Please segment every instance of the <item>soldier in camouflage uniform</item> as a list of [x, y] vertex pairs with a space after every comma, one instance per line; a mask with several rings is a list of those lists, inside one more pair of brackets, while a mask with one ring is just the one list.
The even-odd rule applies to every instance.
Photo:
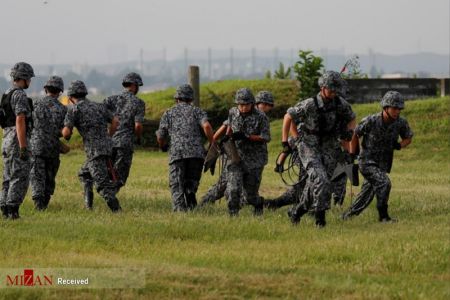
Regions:
[[245, 87], [237, 91], [235, 98], [235, 102], [237, 106], [230, 109], [228, 118], [229, 126], [227, 133], [236, 144], [237, 151], [241, 159], [239, 163], [233, 163], [230, 161], [227, 166], [227, 185], [226, 192], [228, 196], [228, 206], [230, 215], [234, 216], [238, 215], [242, 201], [242, 195], [246, 197], [246, 202], [254, 206], [254, 215], [261, 215], [263, 212], [263, 204], [262, 199], [258, 196], [258, 192], [261, 181], [263, 169], [268, 160], [267, 142], [270, 142], [270, 135], [269, 120], [265, 114], [254, 108], [255, 99], [251, 91]]
[[[112, 122], [112, 128], [116, 128], [117, 122], [112, 116], [103, 104], [92, 102], [85, 98], [88, 93], [86, 87], [82, 81], [73, 81], [68, 90], [69, 100], [74, 104], [69, 107], [64, 121], [63, 136], [68, 140], [71, 136], [73, 127], [77, 128], [82, 138], [87, 159], [79, 173], [80, 180], [84, 186], [85, 192], [89, 192], [94, 184], [98, 193], [103, 197], [111, 211], [116, 212], [122, 210], [116, 197], [116, 187], [113, 181], [114, 177], [111, 160], [111, 156], [112, 142], [107, 130], [108, 122]], [[90, 198], [85, 196], [85, 207], [92, 210], [92, 202], [86, 202]]]
[[32, 126], [32, 105], [24, 90], [28, 88], [31, 82], [31, 78], [35, 76], [33, 69], [28, 63], [22, 62], [14, 64], [10, 74], [13, 80], [13, 87], [9, 88], [3, 96], [1, 105], [2, 113], [3, 111], [1, 124], [3, 129], [2, 151], [3, 159], [3, 187], [0, 202], [0, 208], [4, 218], [16, 219], [19, 218], [19, 207], [22, 203], [26, 194], [29, 183], [29, 175], [31, 166], [30, 153], [28, 149]]
[[176, 105], [164, 113], [160, 121], [159, 129], [156, 134], [159, 145], [163, 151], [169, 151], [169, 181], [171, 192], [174, 211], [186, 211], [191, 210], [197, 206], [196, 194], [201, 176], [204, 158], [206, 153], [203, 144], [202, 131], [206, 136], [211, 144], [213, 141], [213, 132], [206, 113], [199, 108], [192, 105], [194, 91], [190, 85], [185, 84], [178, 87], [174, 96], [175, 100], [177, 101]]
[[[227, 183], [227, 173], [225, 167], [219, 177], [218, 182], [212, 186], [202, 198], [201, 205], [204, 205], [208, 203], [213, 203], [217, 200], [221, 199], [225, 194]], [[266, 91], [261, 91], [255, 96], [256, 104], [256, 108], [260, 111], [266, 114], [270, 112], [274, 106], [274, 101], [273, 96], [270, 92]], [[214, 135], [214, 141], [217, 142], [226, 132], [228, 125], [228, 120], [224, 121], [222, 126], [218, 129]], [[226, 166], [227, 162], [226, 154], [224, 152], [222, 155], [223, 165]]]
[[134, 138], [136, 135], [136, 143], [141, 144], [142, 135], [145, 112], [145, 105], [144, 101], [136, 97], [140, 86], [144, 85], [139, 74], [133, 72], [125, 75], [122, 82], [124, 90], [120, 95], [111, 96], [105, 99], [104, 103], [109, 111], [118, 118], [119, 122], [117, 129], [112, 137], [113, 144], [112, 157], [113, 164], [118, 176], [117, 187], [119, 189], [126, 183], [131, 167], [134, 149]]
[[36, 210], [45, 210], [55, 189], [55, 178], [60, 165], [59, 153], [60, 155], [60, 143], [61, 131], [64, 126], [64, 119], [67, 111], [66, 107], [59, 102], [58, 97], [64, 90], [64, 84], [62, 78], [57, 76], [51, 76], [44, 87], [46, 93], [45, 97], [34, 102], [33, 117], [33, 122], [34, 128], [31, 135], [32, 159], [32, 166], [30, 178], [32, 191], [32, 198], [35, 204]]
[[316, 96], [300, 102], [295, 106], [288, 109], [283, 121], [282, 146], [289, 147], [287, 139], [292, 127], [292, 120], [297, 125], [299, 137], [297, 143], [300, 159], [308, 175], [307, 181], [299, 202], [289, 212], [290, 221], [294, 224], [298, 224], [302, 216], [310, 210], [315, 211], [316, 226], [321, 227], [326, 226], [325, 213], [330, 206], [332, 187], [330, 179], [337, 165], [336, 157], [340, 149], [339, 139], [351, 140], [353, 129], [355, 125], [355, 116], [349, 104], [342, 98], [337, 96], [342, 80], [339, 73], [332, 71], [328, 71], [319, 78], [320, 91]]
[[[351, 152], [355, 153], [359, 143], [359, 139], [362, 138], [361, 151], [359, 158], [359, 166], [364, 179], [360, 192], [357, 196], [355, 201], [348, 210], [343, 215], [343, 219], [347, 219], [353, 216], [358, 215], [369, 205], [375, 196], [377, 197], [377, 206], [380, 222], [385, 222], [396, 221], [388, 215], [388, 203], [391, 187], [391, 183], [387, 174], [391, 169], [394, 150], [400, 150], [406, 147], [411, 143], [413, 134], [406, 119], [400, 117], [400, 113], [404, 106], [404, 101], [400, 93], [393, 91], [388, 91], [381, 100], [382, 112], [377, 114], [371, 115], [363, 119], [357, 127], [351, 144]], [[400, 136], [401, 142], [398, 142]]]

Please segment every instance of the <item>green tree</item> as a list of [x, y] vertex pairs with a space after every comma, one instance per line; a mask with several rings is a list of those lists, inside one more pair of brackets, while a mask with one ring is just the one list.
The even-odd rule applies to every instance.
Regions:
[[299, 95], [301, 99], [303, 99], [312, 96], [320, 90], [318, 84], [318, 79], [321, 75], [321, 72], [323, 68], [323, 58], [313, 55], [311, 51], [307, 51], [299, 50], [299, 61], [296, 62], [294, 66], [294, 71], [296, 75], [296, 79], [300, 82], [300, 91]]
[[279, 64], [279, 68], [274, 73], [274, 79], [290, 79], [291, 73], [291, 69], [289, 66], [285, 71], [285, 67], [284, 64], [280, 62]]
[[272, 77], [271, 71], [269, 70], [268, 69], [265, 73], [265, 78], [267, 79], [271, 79]]

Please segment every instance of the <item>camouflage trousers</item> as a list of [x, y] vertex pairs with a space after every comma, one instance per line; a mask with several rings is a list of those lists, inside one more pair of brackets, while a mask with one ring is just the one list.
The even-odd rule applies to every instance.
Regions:
[[32, 198], [35, 199], [45, 200], [45, 202], [53, 195], [55, 188], [55, 179], [60, 165], [60, 161], [59, 157], [53, 157], [33, 156], [32, 161], [32, 165], [30, 177], [30, 180], [32, 192]]
[[117, 173], [118, 177], [118, 181], [117, 186], [119, 190], [126, 182], [129, 175], [130, 170], [132, 162], [133, 154], [133, 150], [125, 148], [113, 148], [112, 155], [112, 159], [113, 165]]
[[216, 183], [208, 189], [207, 193], [202, 197], [201, 201], [201, 205], [204, 205], [208, 203], [212, 203], [222, 198], [225, 194], [227, 183], [227, 175], [226, 168], [224, 168], [221, 173], [219, 177], [218, 182]]
[[226, 193], [228, 197], [228, 207], [230, 215], [234, 215], [238, 214], [242, 203], [245, 202], [241, 197], [245, 197], [247, 203], [255, 207], [255, 211], [254, 209], [255, 214], [262, 214], [263, 204], [261, 197], [259, 197], [258, 192], [262, 177], [263, 167], [254, 169], [247, 170], [242, 164], [231, 164], [227, 166], [227, 176], [226, 180], [227, 182]]
[[385, 171], [381, 170], [378, 166], [374, 165], [360, 165], [360, 171], [364, 178], [360, 193], [357, 195], [355, 200], [351, 206], [348, 211], [349, 215], [359, 215], [371, 202], [375, 195], [377, 198], [377, 209], [387, 206], [389, 198], [391, 187], [391, 182]]
[[204, 160], [201, 158], [187, 158], [183, 159], [177, 160], [169, 164], [169, 183], [171, 191], [173, 211], [185, 211], [192, 210], [197, 205], [196, 194], [199, 184]]
[[110, 161], [110, 156], [100, 156], [93, 159], [87, 160], [83, 165], [80, 170], [78, 174], [80, 180], [84, 187], [90, 189], [94, 186], [100, 195], [107, 203], [115, 201], [117, 191], [116, 184], [112, 181], [110, 173], [108, 169], [108, 161]]
[[338, 179], [336, 181], [332, 182], [333, 188], [332, 197], [334, 201], [334, 204], [338, 205], [342, 205], [345, 198], [346, 193], [346, 189], [347, 177], [345, 174]]
[[29, 185], [29, 181], [31, 165], [31, 159], [23, 160], [19, 158], [19, 154], [16, 150], [11, 152], [3, 152], [3, 186], [0, 201], [0, 206], [19, 206], [24, 200]]

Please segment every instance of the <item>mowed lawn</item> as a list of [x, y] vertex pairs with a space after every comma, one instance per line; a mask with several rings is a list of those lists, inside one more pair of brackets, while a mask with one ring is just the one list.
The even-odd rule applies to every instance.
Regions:
[[[229, 219], [225, 199], [209, 207], [185, 214], [172, 214], [168, 180], [167, 154], [137, 150], [127, 186], [118, 195], [124, 213], [111, 215], [102, 199], [96, 194], [94, 211], [83, 211], [83, 195], [77, 172], [84, 159], [84, 153], [78, 150], [63, 156], [55, 194], [47, 211], [35, 213], [29, 192], [21, 209], [21, 219], [16, 221], [0, 220], [0, 268], [80, 268], [135, 267], [145, 273], [145, 287], [132, 289], [104, 289], [6, 288], [0, 289], [0, 298], [87, 299], [191, 298], [212, 299], [223, 298], [240, 299], [255, 298], [326, 299], [450, 299], [450, 98], [432, 100], [407, 102], [404, 112], [416, 134], [409, 148], [396, 153], [391, 178], [393, 185], [390, 200], [390, 213], [400, 220], [395, 224], [379, 224], [374, 202], [361, 216], [345, 222], [339, 218], [344, 208], [334, 207], [328, 212], [326, 229], [315, 229], [313, 218], [305, 216], [298, 227], [292, 226], [287, 217], [287, 208], [265, 212], [263, 217], [252, 217], [251, 207], [245, 207], [238, 218]], [[280, 121], [272, 123], [273, 140], [270, 146], [270, 162], [265, 168], [260, 194], [266, 198], [276, 197], [286, 189], [278, 175], [273, 172], [275, 158], [280, 148]], [[354, 105], [358, 118], [380, 110], [378, 104]], [[219, 176], [203, 175], [198, 195], [198, 199]], [[343, 207], [348, 207], [351, 201], [349, 191]], [[354, 195], [360, 188], [353, 188]]]

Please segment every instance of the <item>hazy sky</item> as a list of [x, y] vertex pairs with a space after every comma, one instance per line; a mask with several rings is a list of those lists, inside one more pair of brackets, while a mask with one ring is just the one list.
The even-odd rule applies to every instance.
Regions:
[[392, 54], [402, 54], [423, 51], [449, 55], [450, 41], [450, 13], [449, 0], [276, 0], [108, 0], [0, 0], [0, 63], [13, 63], [17, 61], [27, 61], [34, 64], [65, 63], [80, 63], [99, 64], [136, 59], [142, 47], [145, 51], [167, 49], [167, 55], [169, 59], [182, 55], [184, 48], [195, 49], [250, 49], [254, 47], [258, 49], [315, 49], [343, 50], [347, 53], [367, 53], [369, 48], [379, 53]]

